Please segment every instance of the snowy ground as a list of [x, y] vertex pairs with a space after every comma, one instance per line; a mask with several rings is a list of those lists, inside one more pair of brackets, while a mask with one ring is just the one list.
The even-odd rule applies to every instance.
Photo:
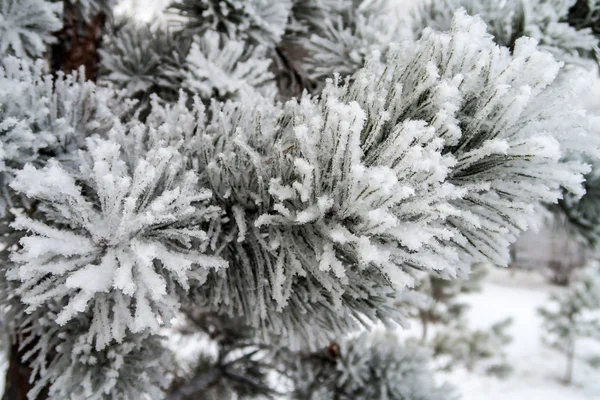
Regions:
[[546, 302], [550, 292], [557, 289], [547, 284], [538, 274], [521, 272], [512, 277], [508, 270], [494, 270], [484, 285], [483, 293], [465, 296], [472, 307], [469, 313], [470, 322], [475, 327], [483, 328], [510, 316], [515, 320], [510, 331], [515, 341], [507, 348], [514, 372], [504, 380], [483, 375], [471, 374], [463, 370], [446, 375], [446, 380], [458, 386], [463, 395], [462, 400], [600, 400], [600, 370], [593, 370], [583, 359], [600, 353], [600, 344], [591, 342], [579, 342], [574, 372], [574, 382], [568, 387], [560, 382], [565, 366], [565, 359], [562, 354], [545, 346], [540, 340], [541, 330], [541, 321], [536, 310]]

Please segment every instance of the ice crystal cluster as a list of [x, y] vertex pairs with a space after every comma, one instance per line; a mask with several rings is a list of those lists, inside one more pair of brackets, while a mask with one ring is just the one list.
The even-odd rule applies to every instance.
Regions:
[[[540, 35], [503, 44], [481, 19], [459, 11], [443, 31], [428, 27], [411, 41], [384, 0], [325, 0], [293, 1], [183, 0], [172, 6], [178, 23], [171, 27], [112, 20], [98, 53], [102, 69], [96, 83], [83, 80], [85, 75], [53, 73], [41, 56], [60, 28], [59, 2], [0, 0], [0, 46], [0, 160], [2, 232], [6, 232], [0, 295], [8, 326], [25, 351], [22, 361], [32, 367], [30, 399], [47, 391], [51, 399], [160, 398], [169, 387], [195, 387], [216, 378], [200, 374], [197, 385], [175, 385], [173, 359], [159, 336], [182, 315], [201, 311], [244, 327], [259, 350], [276, 344], [294, 352], [314, 351], [347, 334], [383, 322], [389, 329], [403, 323], [407, 311], [397, 299], [409, 300], [419, 274], [424, 271], [445, 279], [467, 276], [472, 262], [486, 261], [504, 266], [508, 260], [508, 246], [530, 225], [541, 208], [562, 198], [576, 202], [585, 192], [582, 184], [590, 169], [585, 161], [598, 155], [592, 119], [582, 108], [568, 79], [557, 79], [562, 68]], [[342, 393], [350, 398], [448, 399], [423, 366], [422, 350], [405, 347], [389, 332], [376, 337], [366, 333], [344, 344], [330, 375], [314, 393]], [[110, 11], [111, 2], [66, 2], [84, 15]], [[252, 353], [235, 362], [257, 362]], [[243, 386], [265, 389], [259, 381]], [[25, 12], [35, 2], [37, 14]]]

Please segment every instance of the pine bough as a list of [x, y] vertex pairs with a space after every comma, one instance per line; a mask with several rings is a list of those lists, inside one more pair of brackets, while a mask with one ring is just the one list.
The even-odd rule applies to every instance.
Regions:
[[[131, 111], [132, 103], [110, 88], [67, 77], [46, 77], [42, 66], [4, 56], [0, 73], [0, 119], [4, 196], [6, 223], [23, 236], [5, 265], [6, 304], [12, 304], [14, 330], [43, 338], [27, 356], [39, 378], [32, 398], [48, 383], [51, 398], [139, 398], [145, 394], [156, 399], [165, 371], [158, 336], [182, 307], [200, 307], [244, 321], [269, 342], [277, 334], [290, 348], [320, 347], [336, 336], [381, 321], [392, 327], [404, 319], [393, 301], [415, 285], [416, 271], [434, 272], [446, 278], [466, 275], [471, 262], [488, 260], [501, 265], [508, 261], [507, 247], [532, 220], [542, 204], [556, 202], [565, 189], [580, 197], [587, 164], [564, 159], [588, 138], [588, 121], [557, 77], [561, 65], [531, 39], [517, 39], [512, 50], [497, 45], [481, 20], [458, 13], [447, 33], [426, 29], [417, 43], [391, 44], [363, 54], [366, 64], [346, 80], [336, 77], [327, 81], [320, 97], [307, 94], [283, 103], [274, 101], [271, 91], [256, 90], [269, 79], [268, 63], [246, 62], [240, 42], [269, 49], [287, 30], [279, 27], [282, 9], [299, 18], [303, 11], [286, 2], [280, 7], [261, 2], [198, 1], [200, 14], [211, 21], [211, 28], [194, 40], [187, 61], [192, 67], [185, 76], [173, 77], [189, 89], [175, 103], [150, 95], [147, 115]], [[247, 37], [232, 33], [230, 17], [248, 15]], [[132, 91], [152, 87], [157, 81], [145, 80], [143, 70]], [[206, 100], [208, 94], [228, 97], [227, 101]], [[341, 378], [338, 382], [352, 393], [357, 389]], [[125, 54], [127, 46], [115, 42], [114, 50]], [[106, 56], [107, 65], [128, 66]]]

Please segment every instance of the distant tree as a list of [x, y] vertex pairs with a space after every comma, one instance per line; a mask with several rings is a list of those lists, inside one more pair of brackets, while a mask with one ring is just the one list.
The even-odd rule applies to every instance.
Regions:
[[480, 292], [489, 267], [480, 263], [472, 266], [468, 279], [444, 279], [438, 276], [430, 274], [421, 279], [416, 287], [416, 291], [424, 296], [415, 313], [418, 317], [422, 328], [419, 344], [431, 348], [437, 364], [442, 369], [449, 370], [461, 364], [470, 370], [483, 363], [488, 364], [484, 371], [491, 374], [505, 375], [510, 369], [505, 356], [505, 346], [513, 340], [507, 331], [511, 323], [510, 319], [498, 322], [487, 329], [471, 329], [467, 320], [468, 304], [462, 300], [462, 295]]
[[565, 353], [567, 361], [565, 374], [563, 379], [566, 384], [571, 384], [573, 377], [573, 368], [576, 351], [577, 340], [585, 337], [600, 340], [600, 269], [596, 262], [577, 272], [575, 277], [569, 288], [562, 294], [551, 296], [549, 305], [539, 309], [540, 314], [544, 321], [544, 331], [543, 341]]

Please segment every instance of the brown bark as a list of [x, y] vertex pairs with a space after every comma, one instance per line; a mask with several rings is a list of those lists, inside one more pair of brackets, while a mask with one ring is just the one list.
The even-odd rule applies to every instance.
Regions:
[[[65, 2], [63, 22], [63, 29], [55, 34], [58, 40], [56, 44], [52, 46], [50, 53], [50, 65], [53, 73], [61, 71], [67, 73], [77, 71], [81, 66], [85, 67], [86, 80], [95, 80], [98, 74], [99, 66], [99, 49], [105, 24], [107, 19], [105, 13], [100, 13], [87, 19], [71, 5]], [[19, 350], [20, 346], [19, 340], [15, 339], [10, 350], [9, 364], [5, 381], [5, 391], [1, 400], [27, 400], [27, 394], [32, 386], [30, 383], [32, 371], [26, 362], [23, 362], [22, 357], [26, 349]], [[43, 391], [35, 400], [45, 400], [49, 395]]]
[[4, 394], [2, 400], [27, 400], [27, 394], [29, 390], [29, 382], [28, 380], [32, 370], [21, 362], [21, 355], [18, 349], [18, 344], [14, 344], [11, 348], [9, 359], [9, 364], [6, 376], [6, 385]]
[[58, 40], [57, 44], [53, 45], [51, 51], [51, 66], [53, 72], [61, 71], [68, 73], [78, 70], [81, 66], [85, 67], [86, 80], [95, 80], [98, 74], [99, 66], [99, 55], [98, 50], [100, 46], [106, 18], [105, 13], [99, 13], [87, 19], [77, 10], [71, 6], [65, 4], [63, 29], [55, 34]]
[[[6, 375], [5, 382], [5, 389], [2, 400], [28, 400], [27, 395], [31, 387], [30, 380], [32, 371], [27, 364], [22, 362], [22, 357], [33, 344], [33, 343], [26, 348], [19, 350], [19, 344], [17, 340], [11, 347], [9, 357], [9, 364]], [[37, 400], [42, 400], [48, 398], [48, 393], [44, 391], [38, 396]]]

